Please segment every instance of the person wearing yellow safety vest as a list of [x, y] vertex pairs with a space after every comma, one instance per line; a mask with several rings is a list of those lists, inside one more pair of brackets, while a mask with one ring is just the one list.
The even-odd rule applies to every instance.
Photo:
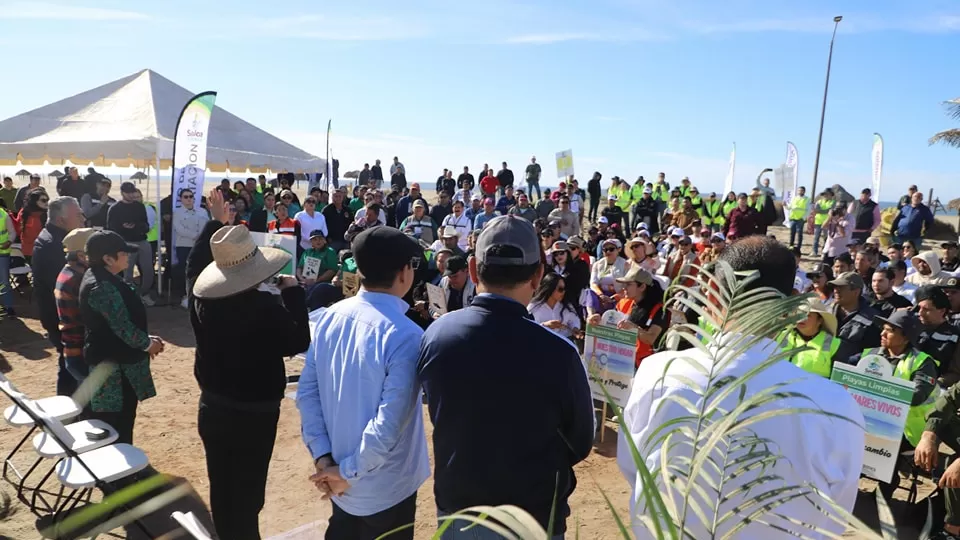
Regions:
[[698, 188], [692, 187], [690, 190], [689, 195], [691, 202], [692, 207], [699, 213], [702, 218], [703, 215], [702, 211], [703, 203], [702, 198], [699, 193]]
[[624, 224], [624, 231], [631, 231], [631, 224], [636, 223], [637, 217], [635, 205], [643, 198], [643, 193], [646, 186], [646, 183], [643, 176], [639, 176], [634, 184], [630, 189], [629, 193], [630, 201], [629, 222]]
[[832, 359], [840, 345], [840, 339], [836, 337], [837, 327], [837, 321], [830, 309], [817, 299], [811, 298], [809, 302], [809, 310], [806, 318], [798, 322], [795, 327], [784, 335], [780, 342], [786, 350], [807, 348], [790, 358], [790, 362], [810, 373], [829, 378], [832, 371]]
[[675, 189], [679, 190], [681, 197], [686, 197], [690, 195], [692, 189], [691, 184], [689, 177], [683, 177], [681, 181], [681, 186]]
[[629, 226], [631, 199], [630, 187], [627, 181], [621, 179], [617, 176], [612, 179], [613, 183], [609, 189], [608, 194], [615, 194], [617, 197], [616, 204], [621, 210], [623, 214], [621, 217], [621, 224], [625, 223]]
[[805, 193], [805, 187], [801, 186], [795, 195], [793, 195], [789, 201], [788, 214], [788, 219], [790, 223], [790, 246], [802, 247], [804, 228], [806, 224], [806, 215], [810, 202]]
[[[935, 408], [935, 403], [940, 394], [937, 384], [938, 363], [934, 358], [916, 349], [912, 344], [918, 332], [920, 323], [914, 314], [906, 310], [897, 310], [888, 318], [876, 317], [875, 321], [882, 325], [881, 340], [881, 347], [863, 350], [862, 354], [851, 358], [851, 362], [856, 362], [864, 356], [877, 355], [887, 360], [893, 369], [893, 377], [913, 382], [915, 386], [904, 429], [904, 439], [901, 444], [900, 453], [914, 449], [919, 444], [926, 425], [926, 418]], [[881, 483], [880, 490], [888, 499], [896, 487], [898, 475], [895, 471], [891, 482]]]
[[[710, 192], [706, 199], [702, 201], [701, 212], [700, 210], [702, 225], [713, 233], [719, 232], [725, 220], [723, 212], [723, 201], [717, 200], [716, 193]], [[735, 208], [735, 200], [733, 206]]]
[[815, 257], [819, 256], [821, 246], [820, 242], [824, 224], [827, 222], [830, 216], [830, 212], [834, 207], [836, 203], [835, 197], [833, 191], [828, 188], [821, 194], [813, 205], [814, 225], [813, 256]]
[[731, 213], [738, 205], [737, 198], [738, 200], [737, 194], [731, 190], [726, 196], [723, 202], [721, 209], [723, 221], [720, 225], [722, 231], [723, 226], [728, 219]]
[[658, 213], [662, 215], [663, 211], [665, 210], [670, 198], [670, 186], [665, 179], [665, 173], [659, 172], [658, 179], [652, 186], [652, 193], [653, 197], [658, 203]]
[[0, 318], [10, 317], [11, 318], [16, 316], [12, 306], [12, 296], [10, 280], [11, 250], [12, 241], [16, 235], [16, 227], [11, 216], [2, 208], [0, 208]]

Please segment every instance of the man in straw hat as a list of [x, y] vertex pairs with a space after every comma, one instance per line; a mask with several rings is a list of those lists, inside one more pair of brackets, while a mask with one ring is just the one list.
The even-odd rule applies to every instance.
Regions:
[[[281, 249], [257, 246], [245, 226], [224, 226], [210, 236], [209, 245], [213, 259], [196, 278], [193, 287], [194, 302], [190, 316], [196, 339], [195, 374], [201, 390], [198, 420], [198, 430], [204, 446], [210, 483], [211, 510], [218, 535], [222, 538], [260, 538], [258, 515], [263, 506], [265, 486], [286, 382], [284, 359], [307, 350], [309, 343], [309, 328], [304, 291], [293, 276], [277, 276], [291, 260], [291, 255]], [[279, 301], [271, 292], [279, 288]]]
[[88, 367], [83, 358], [83, 350], [85, 335], [85, 329], [80, 312], [79, 295], [81, 281], [88, 266], [85, 248], [87, 240], [96, 230], [92, 228], [79, 228], [71, 231], [64, 237], [63, 246], [66, 257], [66, 263], [57, 278], [54, 293], [59, 320], [60, 336], [63, 349], [65, 368], [79, 383], [88, 375]]
[[[416, 379], [417, 351], [423, 331], [405, 315], [410, 307], [403, 299], [415, 281], [415, 272], [421, 260], [422, 250], [417, 242], [393, 227], [375, 227], [358, 234], [351, 245], [362, 283], [358, 295], [312, 313], [313, 335], [299, 383], [296, 401], [301, 414], [303, 439], [316, 465], [316, 474], [310, 477], [325, 497], [333, 497], [333, 511], [326, 534], [326, 539], [349, 539], [374, 538], [415, 521], [417, 488], [429, 477], [429, 460], [420, 407], [420, 387]], [[413, 527], [390, 536], [413, 539]]]

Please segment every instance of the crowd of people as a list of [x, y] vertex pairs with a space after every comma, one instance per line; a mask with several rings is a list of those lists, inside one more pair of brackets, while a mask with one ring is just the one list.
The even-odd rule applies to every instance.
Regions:
[[[286, 176], [223, 183], [205, 196], [185, 188], [154, 205], [144, 203], [134, 183], [122, 183], [118, 202], [110, 197], [111, 180], [91, 170], [84, 180], [70, 167], [52, 199], [38, 181], [16, 191], [0, 243], [0, 261], [15, 239], [31, 267], [41, 322], [59, 353], [58, 393], [69, 396], [97, 365], [106, 364], [108, 377], [88, 407], [132, 442], [137, 403], [155, 395], [149, 359], [164, 352], [164, 341], [148, 332], [157, 238], [174, 248], [161, 262], [188, 311], [197, 341], [195, 373], [201, 392], [197, 426], [206, 452], [214, 523], [221, 538], [259, 538], [258, 523], [286, 380], [285, 358], [307, 351], [297, 395], [305, 443], [316, 464], [315, 484], [335, 504], [327, 538], [371, 538], [413, 521], [417, 488], [431, 475], [419, 405], [422, 388], [432, 422], [436, 503], [441, 518], [473, 505], [516, 504], [562, 538], [576, 481], [572, 467], [587, 456], [599, 425], [581, 358], [585, 330], [612, 310], [620, 313], [618, 328], [637, 332], [635, 367], [664, 349], [667, 328], [697, 321], [696, 312], [672, 309], [670, 284], [696, 285], [699, 270], [721, 259], [741, 270], [777, 273], [767, 284], [787, 295], [812, 292], [808, 317], [773, 340], [780, 346], [807, 347], [790, 362], [825, 383], [835, 363], [855, 364], [863, 355], [881, 355], [916, 389], [902, 444], [927, 469], [937, 465], [931, 444], [950, 439], [960, 379], [960, 253], [956, 242], [942, 243], [942, 256], [921, 249], [928, 214], [915, 187], [902, 201], [889, 246], [874, 235], [881, 215], [868, 190], [849, 202], [829, 188], [811, 204], [802, 188], [782, 206], [792, 236], [786, 245], [767, 236], [779, 213], [767, 179], [749, 193], [701, 194], [687, 177], [672, 189], [662, 172], [654, 182], [611, 179], [605, 195], [597, 172], [583, 190], [575, 177], [539, 192], [541, 170], [534, 157], [525, 170], [526, 189], [517, 188], [506, 162], [496, 175], [485, 165], [478, 185], [466, 166], [456, 180], [448, 169], [437, 180], [437, 203], [428, 203], [418, 182], [406, 184], [405, 167], [394, 157], [389, 191], [381, 191], [381, 165], [365, 166], [353, 189], [312, 186], [301, 202]], [[256, 244], [250, 232], [293, 236], [296, 255]], [[960, 535], [960, 498], [949, 489], [946, 534]], [[638, 439], [654, 419], [628, 407], [630, 435]], [[814, 234], [813, 254], [824, 257], [815, 265], [801, 268], [804, 232]], [[946, 487], [960, 489], [960, 464], [945, 471]], [[483, 537], [451, 526], [443, 538]], [[520, 416], [510, 395], [533, 404]], [[236, 340], [237, 335], [270, 335], [269, 341]], [[442, 307], [430, 296], [433, 285], [443, 293]], [[294, 276], [277, 275], [293, 259]], [[653, 389], [635, 385], [633, 396]]]

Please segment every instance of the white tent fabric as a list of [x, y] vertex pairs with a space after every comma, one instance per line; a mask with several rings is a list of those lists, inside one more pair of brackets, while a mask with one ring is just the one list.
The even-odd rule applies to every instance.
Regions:
[[[66, 160], [76, 163], [92, 162], [126, 164], [131, 161], [146, 161], [148, 166], [156, 159], [171, 160], [176, 123], [183, 107], [194, 94], [151, 70], [144, 70], [132, 75], [0, 122], [0, 161], [10, 162], [19, 158], [32, 161], [46, 158], [52, 162]], [[325, 171], [325, 160], [310, 154], [256, 127], [220, 108], [215, 106], [211, 119], [207, 161], [211, 169], [222, 170], [228, 166], [233, 171], [269, 169], [273, 171], [308, 172]]]

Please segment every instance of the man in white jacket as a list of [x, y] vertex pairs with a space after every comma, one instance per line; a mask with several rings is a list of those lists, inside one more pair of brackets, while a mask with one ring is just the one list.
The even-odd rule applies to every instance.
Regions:
[[[716, 526], [715, 537], [725, 536], [747, 516], [763, 508], [750, 503], [756, 495], [778, 487], [811, 484], [848, 511], [853, 510], [864, 453], [864, 419], [856, 402], [843, 387], [822, 377], [808, 373], [785, 360], [769, 366], [744, 383], [719, 405], [723, 410], [734, 410], [743, 391], [746, 399], [784, 383], [778, 391], [803, 396], [778, 399], [739, 415], [742, 419], [789, 408], [817, 408], [846, 420], [810, 413], [785, 414], [759, 420], [747, 429], [767, 440], [771, 454], [781, 459], [762, 468], [746, 471], [734, 478], [727, 476], [722, 489], [725, 501], [718, 504], [713, 486], [719, 481], [717, 471], [706, 464], [696, 481], [711, 496], [705, 501], [695, 489], [693, 497], [700, 508], [711, 509], [718, 505], [721, 515], [743, 506], [743, 512]], [[649, 515], [643, 495], [643, 486], [626, 437], [631, 438], [649, 470], [661, 468], [664, 451], [670, 466], [690, 471], [691, 441], [688, 435], [697, 427], [682, 419], [691, 415], [681, 403], [699, 404], [704, 398], [707, 372], [715, 368], [714, 359], [724, 353], [724, 344], [711, 344], [711, 356], [698, 349], [662, 352], [645, 358], [636, 372], [623, 416], [628, 432], [619, 434], [618, 465], [632, 487], [631, 512], [635, 537], [641, 539], [654, 537], [637, 516]], [[787, 297], [792, 291], [796, 265], [790, 249], [766, 237], [757, 236], [743, 239], [726, 248], [720, 260], [730, 263], [735, 271], [758, 271], [761, 277], [752, 283], [756, 287], [773, 287]], [[811, 538], [820, 537], [804, 525], [840, 533], [844, 531], [804, 496], [756, 515], [735, 537], [743, 539], [769, 540], [794, 537], [762, 522]], [[714, 383], [725, 379], [736, 381], [780, 349], [773, 336], [766, 336], [714, 372]], [[686, 514], [685, 531], [690, 538], [711, 538], [712, 523], [703, 523], [692, 510]], [[686, 423], [689, 429], [674, 434], [668, 446], [655, 434], [660, 426], [679, 421], [673, 431]], [[729, 460], [743, 457], [751, 448], [730, 449]], [[658, 490], [667, 498], [677, 487], [663, 486], [658, 474]], [[750, 490], [740, 491], [747, 483], [758, 482]], [[781, 478], [764, 480], [766, 474]]]
[[189, 189], [182, 189], [179, 194], [179, 207], [175, 207], [172, 223], [173, 227], [174, 263], [172, 276], [174, 292], [179, 291], [184, 292], [183, 305], [186, 308], [185, 274], [186, 260], [197, 239], [210, 218], [207, 211], [197, 206], [195, 193]]

